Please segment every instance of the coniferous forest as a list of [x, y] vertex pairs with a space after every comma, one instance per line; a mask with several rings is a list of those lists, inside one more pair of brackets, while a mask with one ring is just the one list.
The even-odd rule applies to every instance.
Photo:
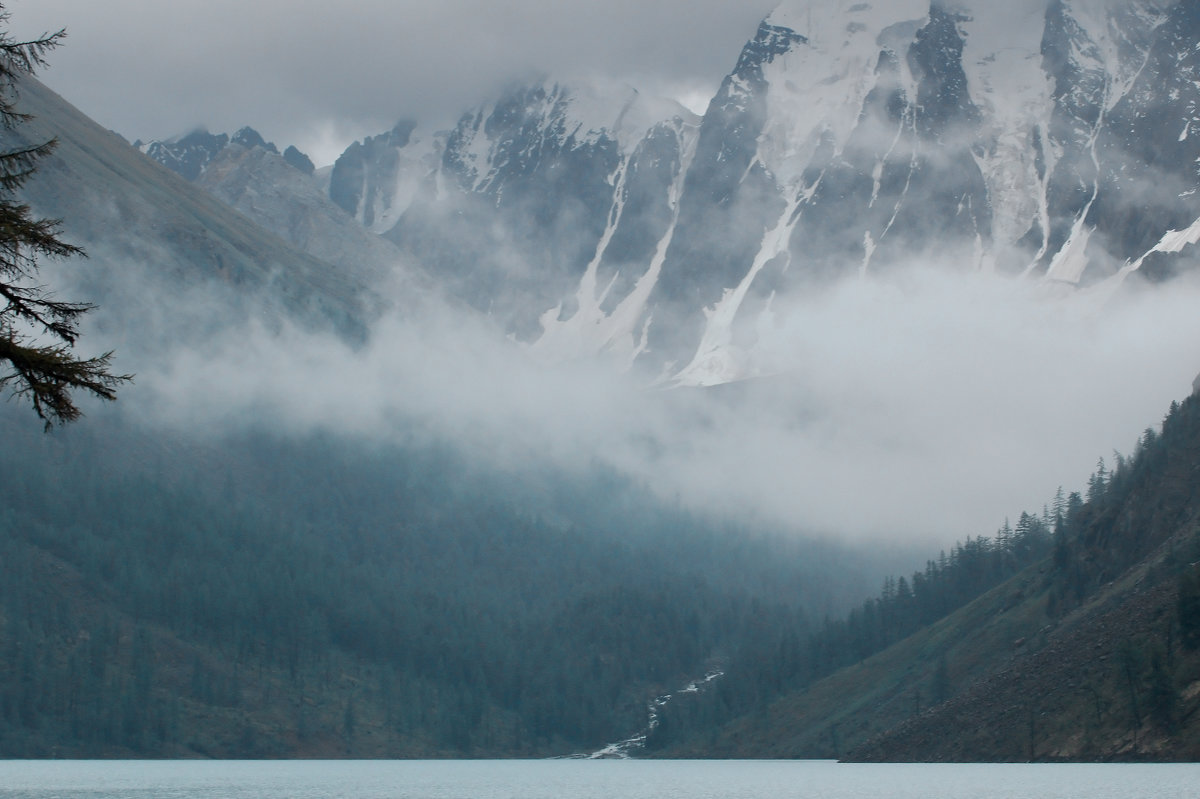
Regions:
[[646, 699], [779, 629], [807, 629], [809, 617], [849, 605], [854, 588], [871, 573], [842, 548], [795, 542], [704, 522], [602, 472], [581, 480], [552, 474], [490, 475], [450, 448], [397, 448], [315, 434], [301, 441], [261, 431], [207, 443], [84, 421], [64, 435], [45, 435], [20, 414], [7, 413], [0, 475], [9, 495], [0, 518], [4, 551], [0, 558], [0, 750], [9, 756], [182, 755], [544, 755], [590, 750], [644, 727]]
[[[1124, 454], [1101, 458], [1082, 491], [1046, 488], [1047, 501], [934, 553], [884, 539], [952, 540], [929, 521], [938, 480], [987, 449], [967, 445], [1051, 428], [1026, 396], [1133, 377], [1149, 316], [1192, 320], [1187, 279], [1200, 237], [1195, 185], [1174, 182], [1179, 165], [1198, 163], [1194, 2], [1088, 12], [1051, 2], [1015, 83], [1037, 91], [997, 103], [988, 81], [1020, 47], [964, 58], [974, 20], [932, 3], [923, 19], [890, 20], [897, 9], [844, 3], [828, 30], [868, 55], [818, 83], [790, 71], [839, 48], [764, 20], [702, 116], [640, 108], [640, 96], [590, 97], [559, 84], [513, 90], [433, 136], [407, 122], [349, 149], [324, 173], [293, 146], [281, 153], [252, 129], [129, 145], [32, 79], [65, 33], [14, 42], [0, 2], [0, 388], [14, 399], [0, 414], [0, 758], [537, 757], [613, 753], [671, 757], [767, 757], [872, 760], [1200, 760], [1200, 386]], [[1004, 492], [1039, 453], [1016, 451], [985, 465]], [[1029, 388], [1000, 362], [1039, 363]], [[1045, 286], [1079, 300], [1043, 314]], [[1068, 371], [1072, 342], [1097, 363]], [[1175, 371], [1191, 354], [1183, 347], [1162, 358]], [[988, 274], [978, 286], [959, 282], [966, 267]], [[871, 86], [851, 108], [830, 100]], [[1013, 404], [1008, 428], [988, 415]]]
[[660, 753], [854, 758], [872, 760], [1189, 760], [1200, 756], [1200, 708], [1194, 688], [1200, 675], [1200, 503], [1196, 477], [1200, 456], [1200, 394], [1172, 404], [1159, 430], [1147, 428], [1130, 457], [1114, 452], [1111, 467], [1102, 458], [1088, 482], [1086, 494], [1059, 492], [1040, 514], [1022, 513], [1015, 527], [1006, 522], [994, 537], [967, 539], [908, 577], [887, 577], [880, 593], [842, 617], [828, 619], [805, 634], [780, 633], [768, 649], [733, 660], [726, 679], [712, 690], [668, 707], [647, 748]]
[[[846, 550], [708, 524], [598, 469], [585, 482], [555, 474], [527, 475], [519, 482], [481, 467], [448, 447], [398, 448], [318, 434], [299, 441], [255, 428], [217, 443], [135, 433], [116, 424], [83, 422], [70, 436], [44, 435], [10, 412], [4, 434], [22, 447], [7, 449], [0, 470], [13, 493], [4, 510], [0, 586], [0, 747], [11, 756], [211, 755], [513, 756], [587, 752], [645, 728], [647, 701], [711, 670], [722, 677], [662, 709], [646, 743], [647, 754], [730, 753], [720, 731], [743, 728], [792, 694], [820, 692], [827, 678], [895, 651], [1017, 584], [1026, 586], [987, 613], [1006, 615], [1033, 601], [1047, 630], [1079, 612], [1130, 569], [1158, 552], [1157, 572], [1174, 593], [1161, 634], [1121, 654], [1139, 720], [1160, 730], [1189, 730], [1195, 702], [1184, 693], [1196, 661], [1199, 540], [1193, 527], [1197, 500], [1191, 471], [1200, 443], [1200, 400], [1173, 405], [1160, 432], [1147, 429], [1133, 454], [1099, 466], [1084, 495], [1059, 491], [1039, 514], [1022, 513], [991, 536], [969, 537], [908, 575], [887, 577], [879, 594], [859, 603], [834, 584], [869, 574]], [[906, 714], [952, 705], [969, 688], [953, 653], [931, 647], [907, 667], [928, 674]], [[792, 756], [828, 756], [845, 752], [799, 749]], [[93, 468], [99, 452], [110, 453], [107, 469]], [[820, 726], [824, 720], [796, 718], [792, 724]]]

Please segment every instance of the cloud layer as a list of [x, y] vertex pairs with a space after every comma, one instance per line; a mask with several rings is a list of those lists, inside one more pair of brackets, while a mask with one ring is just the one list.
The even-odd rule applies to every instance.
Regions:
[[81, 0], [18, 0], [8, 3], [14, 35], [25, 37], [66, 26], [69, 37], [44, 76], [48, 84], [99, 122], [131, 139], [168, 137], [202, 124], [213, 130], [233, 130], [247, 123], [281, 145], [294, 143], [326, 162], [352, 139], [385, 131], [403, 116], [442, 126], [510, 81], [541, 72], [566, 79], [595, 74], [629, 82], [643, 90], [692, 99], [710, 96], [773, 2], [634, 0], [576, 3], [524, 0], [500, 4], [485, 0], [301, 2], [289, 0], [181, 0], [169, 3], [129, 0], [100, 4]]
[[122, 400], [165, 423], [202, 431], [227, 429], [248, 418], [272, 418], [290, 430], [324, 429], [377, 440], [411, 441], [415, 438], [458, 442], [492, 465], [519, 474], [525, 464], [582, 470], [601, 462], [694, 509], [804, 533], [862, 541], [895, 541], [942, 547], [968, 535], [990, 534], [1022, 510], [1039, 511], [1059, 487], [1082, 489], [1099, 456], [1131, 451], [1143, 428], [1157, 425], [1171, 400], [1184, 397], [1200, 363], [1200, 286], [1176, 283], [1167, 290], [1128, 291], [1101, 308], [1086, 296], [1050, 297], [1041, 283], [978, 275], [915, 270], [896, 280], [851, 281], [777, 313], [779, 325], [768, 350], [776, 376], [713, 389], [656, 390], [590, 360], [551, 366], [489, 325], [430, 303], [422, 311], [382, 320], [366, 346], [356, 350], [333, 338], [293, 329], [229, 328], [226, 335], [139, 368], [138, 386]]

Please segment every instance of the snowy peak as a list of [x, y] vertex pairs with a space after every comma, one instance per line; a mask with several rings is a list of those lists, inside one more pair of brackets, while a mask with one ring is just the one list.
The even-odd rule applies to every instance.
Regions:
[[164, 141], [155, 140], [148, 143], [137, 141], [134, 146], [152, 159], [189, 181], [194, 181], [208, 164], [229, 142], [229, 136], [225, 134], [212, 134], [202, 128], [182, 136]]
[[[191, 182], [195, 182], [212, 162], [230, 145], [248, 150], [258, 148], [279, 156], [279, 151], [274, 143], [268, 142], [253, 128], [246, 126], [231, 134], [213, 134], [202, 128], [181, 136], [165, 140], [155, 140], [148, 143], [137, 141], [134, 146], [149, 157]], [[293, 146], [289, 146], [284, 156], [286, 162], [310, 175], [314, 172], [311, 160]]]
[[606, 161], [628, 157], [655, 126], [673, 119], [692, 120], [694, 115], [677, 102], [647, 97], [630, 86], [593, 84], [570, 86], [548, 82], [513, 88], [495, 101], [464, 115], [447, 140], [443, 164], [447, 174], [455, 176], [462, 189], [498, 196], [512, 179], [530, 175], [546, 160], [577, 160], [595, 155]]
[[452, 131], [420, 141], [399, 129], [354, 146], [342, 156], [331, 189], [341, 206], [432, 269], [452, 292], [499, 319], [552, 358], [599, 352], [643, 365], [666, 383], [711, 384], [762, 372], [758, 354], [773, 335], [775, 314], [790, 299], [836, 280], [928, 263], [959, 270], [992, 271], [1076, 287], [1115, 285], [1131, 273], [1163, 278], [1192, 252], [1159, 245], [1200, 218], [1200, 22], [1195, 0], [885, 0], [784, 0], [740, 51], [700, 120], [671, 101], [655, 101], [626, 86], [538, 83], [514, 88], [463, 115]]
[[826, 4], [811, 2], [786, 2], [768, 17], [767, 23], [794, 30], [801, 41], [767, 62], [762, 75], [764, 85], [756, 91], [763, 95], [765, 114], [759, 158], [785, 185], [795, 187], [823, 142], [839, 154], [863, 111], [865, 100], [874, 88], [881, 63], [890, 61], [900, 73], [895, 78], [911, 90], [912, 81], [903, 49], [928, 15], [928, 3], [899, 0], [877, 9], [864, 2], [838, 2], [831, 8]]

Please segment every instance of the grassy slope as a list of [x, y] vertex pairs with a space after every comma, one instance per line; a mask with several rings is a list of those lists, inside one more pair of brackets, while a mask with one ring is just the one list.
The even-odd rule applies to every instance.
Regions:
[[[1177, 729], [1171, 734], [1142, 706], [1135, 721], [1126, 671], [1127, 646], [1132, 645], [1137, 697], [1146, 704], [1148, 653], [1164, 642], [1175, 609], [1175, 593], [1165, 549], [1056, 622], [1046, 614], [1049, 562], [1032, 568], [954, 614], [857, 665], [842, 670], [802, 692], [781, 698], [760, 714], [740, 720], [715, 740], [707, 755], [741, 757], [847, 757], [851, 759], [913, 761], [1103, 759], [1197, 759], [1200, 754], [1200, 653], [1174, 648], [1171, 672], [1181, 696]], [[942, 658], [950, 700], [933, 706]]]
[[1088, 505], [1070, 555], [1091, 576], [1079, 599], [1070, 601], [1069, 570], [1056, 568], [1051, 559], [1028, 569], [963, 608], [884, 651], [735, 722], [709, 739], [672, 754], [744, 757], [845, 757], [862, 760], [1184, 760], [1200, 758], [1200, 650], [1180, 646], [1177, 574], [1196, 567], [1200, 553], [1200, 398], [1192, 397], [1168, 425], [1153, 453], [1134, 466], [1124, 488], [1105, 502]]
[[785, 696], [757, 715], [740, 720], [714, 742], [713, 756], [729, 756], [829, 758], [843, 756], [850, 748], [889, 729], [929, 707], [937, 693], [938, 662], [945, 657], [949, 694], [993, 671], [999, 658], [1010, 660], [1017, 649], [1037, 646], [1045, 639], [1042, 631], [1048, 623], [1043, 595], [1027, 596], [1037, 585], [1039, 567], [1034, 567], [980, 598], [962, 610], [858, 664], [839, 671], [802, 692]]

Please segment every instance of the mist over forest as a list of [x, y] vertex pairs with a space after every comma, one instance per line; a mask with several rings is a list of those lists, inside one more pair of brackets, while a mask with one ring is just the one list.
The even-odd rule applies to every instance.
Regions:
[[[80, 352], [115, 352], [114, 371], [134, 375], [114, 404], [81, 398], [86, 418], [44, 433], [19, 394], [1, 410], [0, 482], [14, 487], [0, 511], [0, 754], [19, 756], [505, 757], [604, 753], [838, 757], [952, 710], [998, 679], [986, 662], [1043, 673], [1048, 652], [1116, 607], [1121, 628], [1139, 632], [1088, 685], [1097, 710], [1086, 742], [1028, 732], [1028, 759], [1179, 752], [1195, 667], [1188, 610], [1195, 547], [1193, 462], [1196, 400], [1181, 403], [1200, 367], [1200, 63], [1192, 1], [1029, 0], [1004, 7], [787, 1], [742, 35], [714, 87], [686, 64], [629, 58], [629, 73], [595, 75], [608, 61], [549, 75], [508, 62], [466, 104], [463, 76], [447, 66], [445, 97], [403, 96], [426, 118], [386, 118], [324, 167], [248, 127], [221, 134], [203, 128], [130, 144], [30, 77], [17, 86], [32, 120], [2, 133], [5, 150], [57, 139], [19, 198], [89, 253], [42, 261], [37, 277], [54, 296], [95, 303], [82, 324]], [[379, 111], [351, 113], [366, 93], [347, 90], [340, 125], [376, 124]], [[271, 124], [296, 132], [293, 91]]]

